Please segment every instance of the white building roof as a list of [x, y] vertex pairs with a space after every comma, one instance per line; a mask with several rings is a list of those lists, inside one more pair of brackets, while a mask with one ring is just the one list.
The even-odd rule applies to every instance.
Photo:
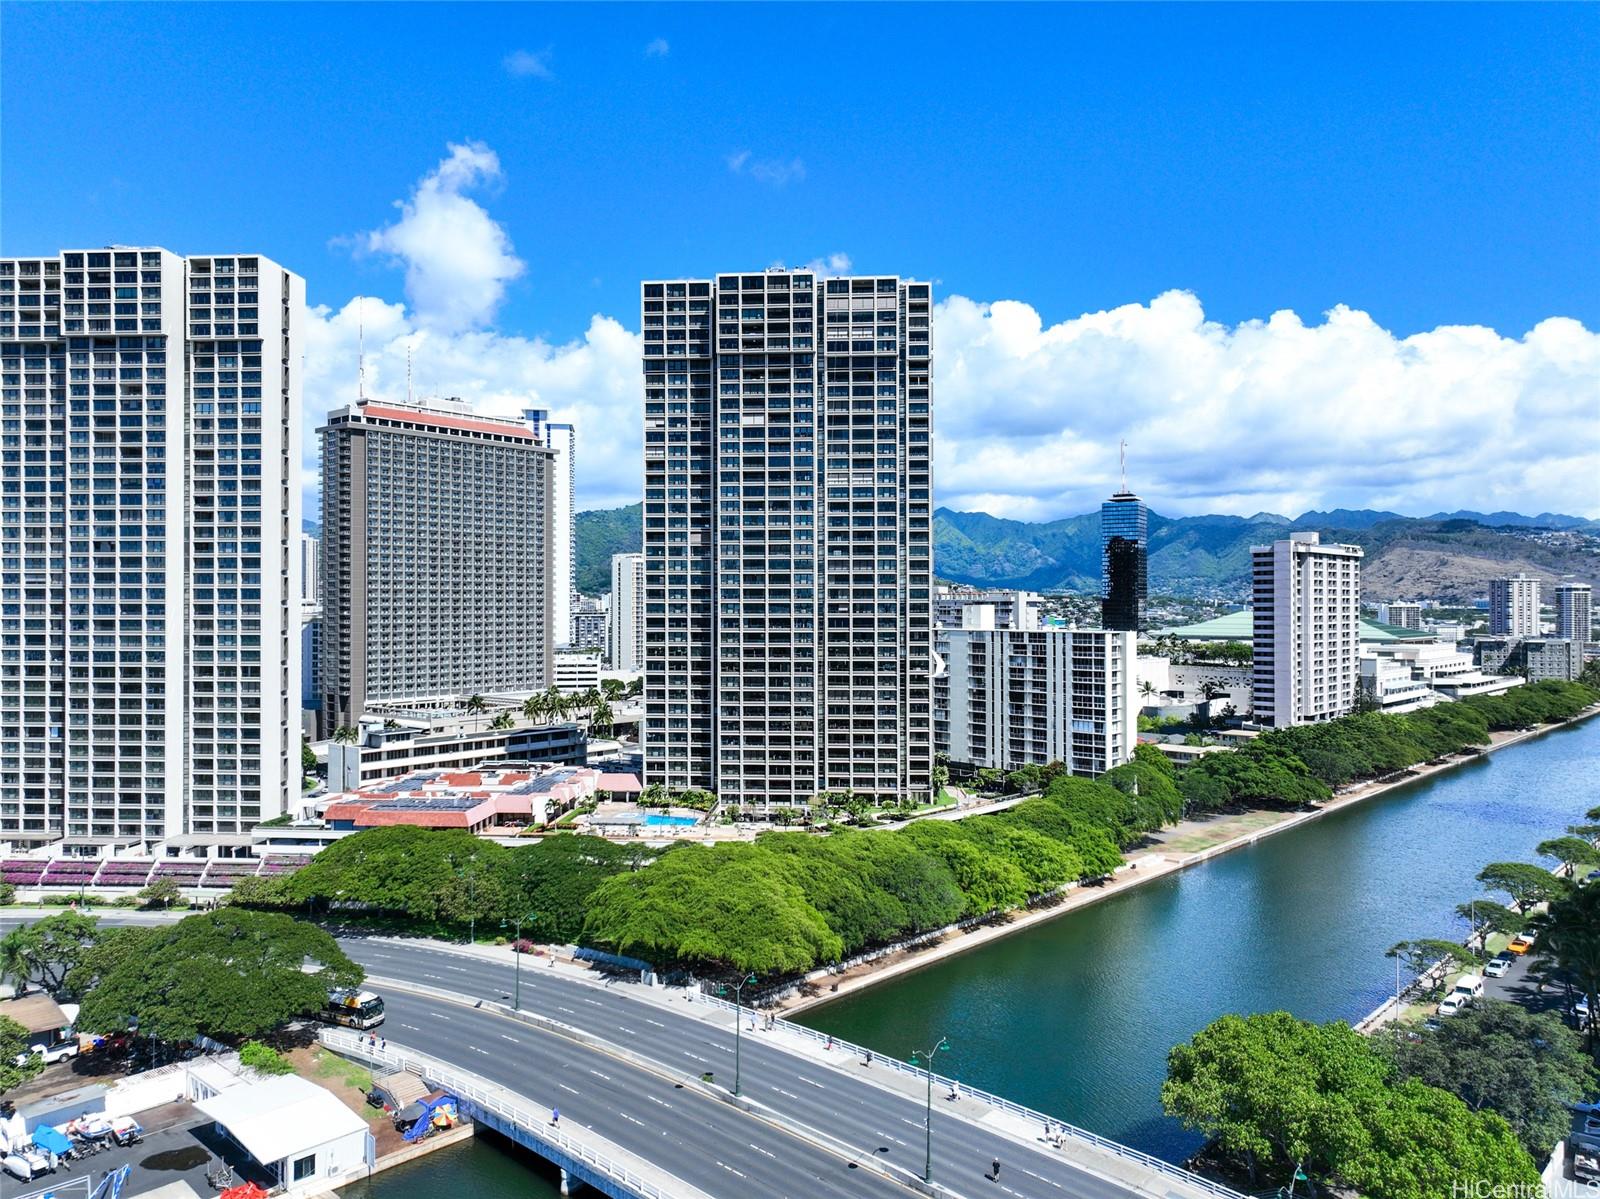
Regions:
[[257, 1161], [266, 1164], [301, 1155], [352, 1133], [366, 1134], [367, 1123], [326, 1089], [295, 1075], [285, 1075], [233, 1087], [196, 1103], [197, 1109], [223, 1126]]

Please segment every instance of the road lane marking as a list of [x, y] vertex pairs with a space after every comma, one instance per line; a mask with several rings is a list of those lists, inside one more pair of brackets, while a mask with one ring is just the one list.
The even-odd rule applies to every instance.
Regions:
[[601, 1002], [585, 997], [581, 1000], [593, 1006], [603, 1007], [604, 1006]]
[[503, 1033], [498, 1035], [500, 1035], [502, 1039], [516, 1043], [521, 1043], [517, 1038]]
[[673, 1105], [653, 1095], [647, 1095], [646, 1097], [651, 1101], [656, 1103], [659, 1105], [670, 1109]]
[[473, 1045], [466, 1046], [471, 1050], [479, 1053], [485, 1056], [492, 1056], [489, 1052]]
[[643, 1122], [624, 1112], [619, 1112], [615, 1113], [642, 1128], [648, 1127]]
[[402, 1022], [400, 1022], [400, 1027], [413, 1031], [422, 1031], [419, 1027]]
[[824, 1084], [803, 1076], [797, 1076], [799, 1080], [809, 1085], [811, 1085], [819, 1089], [826, 1089]]
[[708, 1059], [700, 1056], [689, 1051], [684, 1051], [685, 1055], [690, 1057], [705, 1064], [710, 1064]]
[[569, 1014], [578, 1014], [574, 1011], [576, 1010], [557, 1004], [558, 1009]]
[[798, 1099], [799, 1096], [780, 1087], [772, 1086], [771, 1089], [784, 1096], [793, 1099]]
[[656, 1027], [665, 1029], [666, 1025], [652, 1019], [646, 1018], [646, 1022]]
[[589, 1068], [589, 1073], [607, 1081], [612, 1081], [610, 1076], [592, 1068]]
[[558, 1083], [558, 1085], [561, 1089], [565, 1090], [574, 1095], [579, 1095], [580, 1092], [563, 1083]]
[[722, 1168], [732, 1173], [741, 1178], [745, 1178], [748, 1176], [731, 1166], [719, 1160], [716, 1164]]
[[754, 1143], [750, 1143], [750, 1147], [757, 1152], [773, 1160], [777, 1160], [775, 1155], [767, 1150], [762, 1148]]

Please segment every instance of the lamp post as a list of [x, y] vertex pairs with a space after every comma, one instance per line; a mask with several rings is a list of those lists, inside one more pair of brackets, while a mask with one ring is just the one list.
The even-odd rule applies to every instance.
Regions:
[[941, 1050], [948, 1048], [947, 1038], [942, 1037], [930, 1050], [914, 1051], [910, 1059], [911, 1064], [924, 1066], [927, 1084], [925, 1123], [925, 1165], [923, 1181], [931, 1183], [931, 1089], [933, 1073], [932, 1068], [935, 1055]]
[[[520, 948], [521, 936], [521, 929], [525, 920], [531, 926], [535, 920], [537, 915], [530, 913], [526, 918], [520, 917], [512, 919], [511, 923], [515, 931], [515, 939], [513, 944], [514, 960], [514, 1010], [520, 1010], [520, 963], [522, 952]], [[507, 921], [502, 918], [501, 929], [507, 928]]]
[[[742, 991], [745, 986], [756, 982], [755, 974], [750, 974], [740, 982], [730, 986], [735, 996], [735, 1077], [733, 1093], [736, 1097], [741, 1094], [740, 1085], [740, 1018], [742, 1014]], [[727, 984], [719, 987], [719, 994], [725, 995], [730, 988]]]

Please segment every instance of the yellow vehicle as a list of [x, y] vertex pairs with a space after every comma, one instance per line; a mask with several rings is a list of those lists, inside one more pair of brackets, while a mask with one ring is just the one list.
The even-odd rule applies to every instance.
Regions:
[[1534, 943], [1533, 938], [1526, 935], [1518, 935], [1511, 940], [1506, 947], [1506, 952], [1518, 955], [1526, 954], [1532, 948]]

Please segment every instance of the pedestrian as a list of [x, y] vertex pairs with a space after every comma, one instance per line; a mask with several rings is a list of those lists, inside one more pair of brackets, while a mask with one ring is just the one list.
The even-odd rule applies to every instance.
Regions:
[[830, 1034], [827, 1039], [825, 1049], [829, 1051], [833, 1048], [834, 1040]]
[[552, 1127], [558, 1126], [560, 1118], [559, 1108], [552, 1108], [552, 1114], [550, 1122]]
[[381, 1040], [381, 1046], [382, 1050], [386, 1052], [387, 1046], [386, 1035]]
[[997, 1156], [992, 1163], [992, 1180], [997, 1181], [1000, 1173], [1001, 1163]]
[[864, 1061], [863, 1063], [864, 1067], [868, 1067], [872, 1064], [873, 1056], [872, 1052], [868, 1050], [865, 1055]]

